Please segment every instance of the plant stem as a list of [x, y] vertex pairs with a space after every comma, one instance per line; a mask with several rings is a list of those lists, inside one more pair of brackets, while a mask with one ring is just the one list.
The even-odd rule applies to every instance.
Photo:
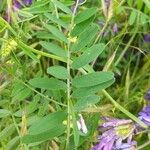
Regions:
[[138, 147], [137, 150], [140, 150], [149, 145], [150, 145], [150, 141], [147, 142]]
[[128, 111], [113, 99], [107, 92], [108, 91], [102, 90], [103, 94], [113, 103], [115, 107], [119, 109], [121, 111], [128, 116], [133, 120], [143, 127], [144, 128], [148, 128], [148, 126], [146, 125], [140, 120], [131, 113]]
[[[124, 49], [115, 63], [114, 66], [117, 66], [123, 57], [126, 52], [130, 46], [135, 37], [136, 33], [136, 31], [132, 36]], [[136, 27], [135, 31], [139, 30], [137, 29]]]
[[70, 103], [71, 99], [70, 97], [71, 87], [70, 82], [71, 84], [70, 78], [71, 80], [70, 72], [71, 54], [70, 50], [71, 44], [71, 40], [70, 33], [74, 25], [74, 19], [76, 11], [78, 6], [79, 0], [77, 0], [74, 8], [72, 16], [71, 21], [70, 27], [68, 35], [69, 39], [68, 37], [67, 53], [67, 70], [68, 74], [67, 85], [67, 111], [68, 115], [67, 122], [67, 138], [66, 145], [66, 149], [69, 149], [70, 135], [70, 124], [71, 116]]
[[[96, 38], [94, 42], [95, 45], [99, 40], [101, 40], [101, 38], [103, 34], [103, 33], [105, 30], [108, 24], [109, 20], [106, 20], [106, 22], [102, 29]], [[96, 61], [97, 61], [97, 57], [94, 62], [93, 60], [93, 62], [91, 66], [93, 67]]]

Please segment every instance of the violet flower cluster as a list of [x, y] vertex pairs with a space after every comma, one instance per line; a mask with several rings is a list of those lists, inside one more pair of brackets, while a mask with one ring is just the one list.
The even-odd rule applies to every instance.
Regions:
[[135, 126], [132, 121], [133, 120], [117, 119], [111, 119], [106, 117], [102, 119], [106, 120], [105, 121], [99, 128], [99, 130], [102, 134], [98, 137], [99, 143], [94, 146], [91, 150], [134, 150], [136, 147], [136, 141], [133, 140], [132, 137], [134, 134], [135, 130]]
[[[101, 134], [98, 138], [98, 143], [90, 150], [135, 150], [137, 146], [137, 144], [135, 140], [133, 140], [133, 135], [140, 131], [144, 129], [139, 125], [133, 122], [131, 121], [133, 120], [120, 119], [116, 119], [118, 118], [112, 119], [107, 117], [103, 117], [104, 122], [99, 128], [99, 132], [100, 130]], [[142, 121], [148, 126], [150, 126], [150, 106], [145, 106], [139, 114], [138, 118]], [[145, 97], [146, 100], [150, 100], [150, 91], [148, 91]]]

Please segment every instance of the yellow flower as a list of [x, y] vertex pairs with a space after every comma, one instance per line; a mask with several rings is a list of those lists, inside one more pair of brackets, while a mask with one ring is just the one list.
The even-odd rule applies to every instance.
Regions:
[[7, 57], [11, 52], [11, 51], [16, 49], [17, 45], [16, 41], [14, 39], [10, 39], [5, 43], [4, 44], [2, 47], [1, 56], [3, 57]]

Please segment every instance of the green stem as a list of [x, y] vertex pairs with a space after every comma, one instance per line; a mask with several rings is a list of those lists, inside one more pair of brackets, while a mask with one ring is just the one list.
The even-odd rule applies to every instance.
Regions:
[[95, 45], [100, 39], [101, 41], [101, 38], [105, 30], [106, 29], [109, 22], [109, 20], [106, 20], [106, 22], [102, 29], [98, 35], [95, 41], [94, 42]]
[[66, 149], [69, 149], [70, 135], [70, 125], [71, 123], [70, 124], [71, 116], [70, 101], [71, 101], [70, 94], [71, 96], [70, 92], [71, 94], [71, 87], [70, 83], [71, 83], [70, 79], [71, 79], [70, 73], [71, 65], [70, 67], [71, 60], [70, 62], [71, 58], [70, 46], [71, 47], [70, 33], [74, 25], [74, 20], [76, 11], [78, 6], [79, 0], [77, 0], [76, 3], [75, 8], [74, 8], [71, 20], [71, 23], [69, 32], [68, 36], [69, 34], [69, 38], [68, 38], [69, 40], [67, 48], [67, 69], [68, 73], [67, 86], [67, 107], [68, 105], [67, 110], [68, 115], [67, 122], [67, 138], [66, 145]]
[[143, 127], [144, 128], [148, 128], [148, 126], [144, 124], [141, 120], [136, 117], [131, 113], [128, 111], [118, 103], [108, 94], [106, 90], [102, 90], [103, 94], [113, 103], [115, 107], [119, 109], [121, 111], [128, 116], [133, 120]]
[[[109, 20], [106, 20], [106, 22], [102, 29], [95, 40], [94, 43], [95, 45], [100, 39], [101, 41], [101, 38], [103, 34], [103, 33], [105, 30], [108, 24]], [[91, 66], [93, 67], [97, 59], [96, 57], [95, 62], [94, 60]]]
[[62, 62], [67, 62], [65, 58], [62, 58], [58, 56], [54, 55], [41, 51], [35, 49], [25, 44], [21, 41], [18, 39], [16, 39], [19, 45], [26, 48], [27, 49], [33, 52], [33, 53], [37, 53], [36, 54], [50, 58], [58, 60]]
[[[123, 57], [126, 51], [127, 51], [130, 46], [130, 45], [134, 39], [135, 38], [136, 32], [132, 35], [132, 36], [124, 49], [115, 63], [114, 66], [117, 66]], [[134, 30], [137, 31], [137, 28]]]
[[147, 142], [138, 147], [137, 150], [140, 150], [149, 145], [150, 145], [150, 141]]

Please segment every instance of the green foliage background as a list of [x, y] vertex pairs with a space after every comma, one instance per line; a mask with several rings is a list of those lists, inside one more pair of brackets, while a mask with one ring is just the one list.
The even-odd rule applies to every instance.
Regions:
[[[102, 1], [98, 0], [89, 0], [80, 2], [69, 0], [34, 0], [32, 5], [27, 7], [23, 7], [17, 11], [12, 10], [10, 13], [11, 21], [9, 24], [5, 19], [7, 7], [12, 5], [11, 0], [2, 0], [0, 7], [0, 58], [0, 146], [2, 150], [18, 150], [22, 149], [29, 150], [61, 150], [68, 149], [89, 150], [97, 141], [97, 128], [101, 121], [100, 117], [105, 116], [121, 118], [129, 118], [146, 128], [145, 124], [138, 119], [137, 115], [144, 105], [149, 103], [145, 101], [144, 96], [149, 88], [150, 82], [150, 69], [149, 54], [150, 42], [144, 42], [144, 36], [150, 33], [150, 2], [147, 0], [139, 0], [135, 1], [129, 0], [113, 0], [111, 5], [108, 11], [102, 5]], [[78, 130], [76, 122], [79, 118], [79, 114], [83, 115], [89, 132], [85, 134]], [[143, 144], [149, 140], [149, 136], [142, 133], [136, 136], [139, 146]], [[119, 30], [116, 33], [112, 30], [116, 23]], [[143, 150], [150, 149], [144, 146]]]

